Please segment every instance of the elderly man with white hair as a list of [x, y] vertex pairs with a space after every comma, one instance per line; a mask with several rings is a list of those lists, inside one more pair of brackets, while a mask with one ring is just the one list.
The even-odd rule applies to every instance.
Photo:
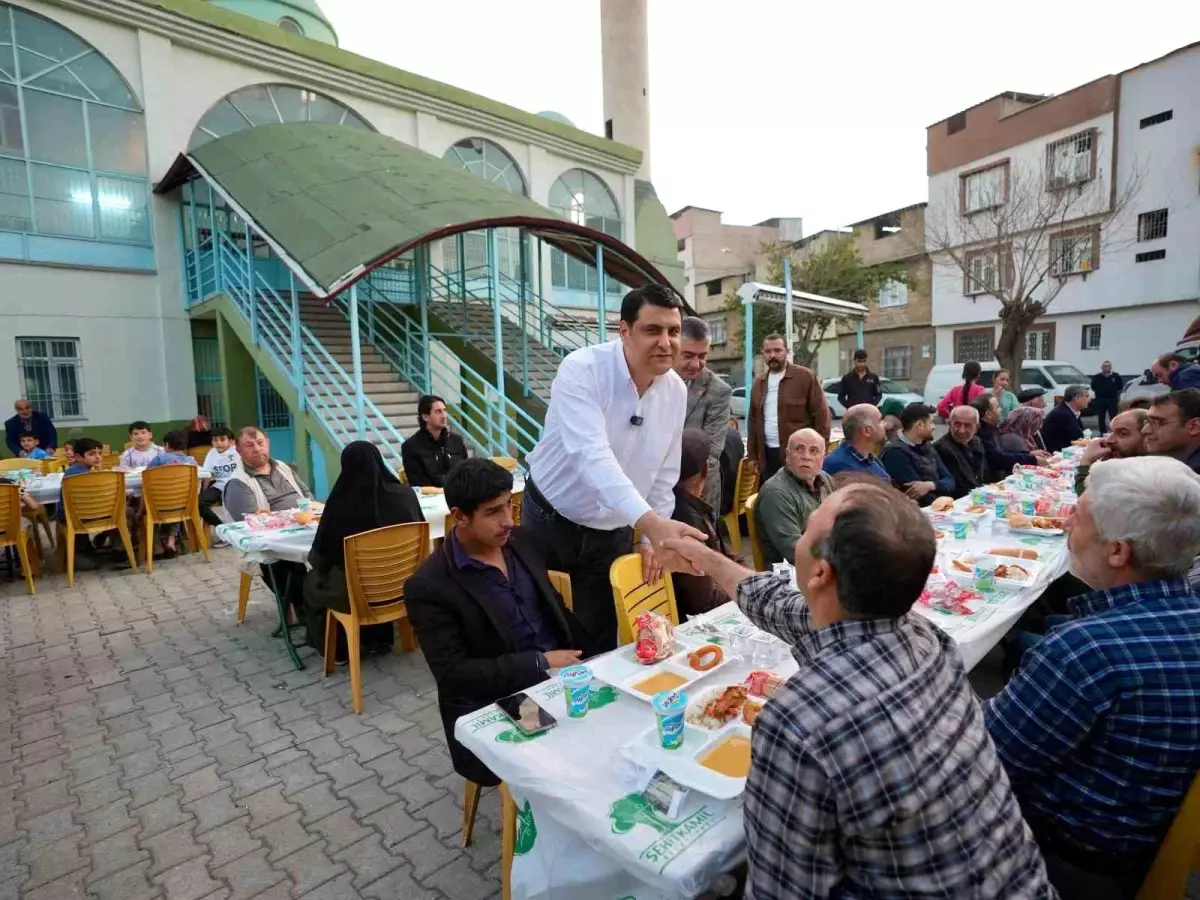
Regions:
[[766, 564], [791, 560], [796, 543], [805, 530], [810, 516], [834, 488], [831, 478], [822, 469], [826, 446], [825, 437], [813, 429], [803, 428], [793, 433], [788, 439], [782, 468], [761, 486], [755, 510], [755, 518]]
[[986, 453], [978, 434], [980, 422], [979, 412], [970, 406], [958, 406], [953, 409], [949, 418], [949, 431], [934, 442], [934, 448], [954, 479], [954, 488], [950, 494], [956, 499], [964, 496], [988, 483]]
[[865, 403], [852, 406], [846, 410], [842, 424], [844, 439], [840, 445], [824, 459], [823, 471], [832, 477], [843, 473], [873, 476], [886, 483], [891, 484], [890, 476], [876, 454], [885, 439], [883, 417], [878, 407]]
[[985, 708], [986, 722], [1025, 816], [1043, 851], [1050, 875], [1062, 898], [1134, 897], [1200, 765], [1200, 600], [1186, 578], [1200, 547], [1200, 479], [1185, 464], [1165, 456], [1107, 460], [1094, 465], [1069, 526], [1070, 569], [1093, 590], [1069, 601], [1073, 618], [1026, 652], [1016, 677]]

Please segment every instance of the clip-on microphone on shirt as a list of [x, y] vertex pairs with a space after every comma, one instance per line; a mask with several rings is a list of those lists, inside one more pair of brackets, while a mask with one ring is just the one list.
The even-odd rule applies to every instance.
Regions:
[[639, 426], [643, 424], [644, 420], [642, 416], [635, 414], [630, 417], [629, 421], [631, 425], [635, 426]]

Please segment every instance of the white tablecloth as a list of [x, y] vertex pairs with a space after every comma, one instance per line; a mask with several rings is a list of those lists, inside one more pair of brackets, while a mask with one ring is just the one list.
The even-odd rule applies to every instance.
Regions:
[[[60, 502], [63, 473], [54, 473], [39, 477], [30, 484], [28, 491], [29, 495], [42, 504]], [[142, 488], [142, 470], [125, 472], [125, 482], [127, 492], [140, 495]], [[201, 481], [211, 477], [211, 472], [201, 469], [198, 476]]]
[[[595, 681], [596, 703], [583, 721], [567, 719], [561, 682], [554, 678], [529, 692], [561, 723], [546, 734], [524, 741], [494, 704], [458, 720], [454, 735], [508, 785], [519, 813], [511, 883], [513, 899], [570, 897], [574, 900], [674, 900], [693, 897], [745, 856], [741, 801], [716, 801], [693, 789], [678, 821], [669, 822], [650, 816], [631, 822], [614, 811], [614, 805], [638, 791], [637, 769], [619, 750], [656, 722], [649, 705]], [[997, 590], [976, 602], [970, 615], [958, 616], [915, 605], [914, 611], [930, 619], [954, 638], [969, 671], [987, 654], [1051, 582], [1067, 571], [1066, 537], [1013, 534], [989, 514], [972, 527], [967, 540], [944, 539], [938, 551], [939, 567], [967, 551], [981, 552], [999, 546], [1027, 546], [1039, 550], [1042, 569], [1031, 585], [1019, 591]], [[710, 677], [713, 684], [739, 681], [754, 667], [737, 662]], [[742, 619], [734, 603], [729, 603], [705, 617], [720, 623]], [[790, 657], [775, 670], [787, 676], [798, 668]]]
[[[717, 801], [693, 789], [676, 821], [645, 815], [628, 818], [629, 801], [614, 810], [614, 805], [638, 793], [638, 767], [619, 751], [622, 746], [656, 724], [650, 705], [597, 681], [593, 682], [593, 705], [584, 720], [568, 719], [560, 681], [553, 678], [528, 692], [558, 720], [559, 726], [533, 739], [523, 739], [494, 704], [458, 720], [454, 735], [507, 783], [519, 813], [511, 882], [513, 900], [537, 897], [597, 900], [683, 900], [703, 891], [717, 875], [733, 867], [744, 854], [745, 842], [741, 800]], [[739, 682], [755, 667], [737, 660], [698, 683], [698, 687]], [[704, 617], [717, 624], [745, 621], [734, 603], [726, 604]], [[788, 676], [798, 669], [790, 655], [773, 668]]]
[[[316, 533], [317, 523], [254, 532], [243, 522], [218, 525], [216, 534], [245, 556], [244, 564], [248, 568], [253, 564], [281, 561], [306, 562]], [[449, 511], [443, 494], [425, 495], [417, 494], [423, 514], [430, 527], [430, 542], [444, 537], [445, 518]], [[522, 491], [525, 483], [520, 475], [514, 475], [514, 491]]]

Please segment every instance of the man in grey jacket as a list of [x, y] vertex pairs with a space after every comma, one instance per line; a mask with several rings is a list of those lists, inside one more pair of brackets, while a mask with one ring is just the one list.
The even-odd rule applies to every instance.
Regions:
[[722, 488], [720, 458], [725, 446], [726, 433], [730, 414], [731, 387], [707, 367], [707, 358], [711, 344], [711, 332], [708, 323], [698, 317], [687, 317], [682, 322], [680, 341], [680, 352], [675, 369], [688, 387], [685, 428], [702, 429], [708, 439], [710, 451], [708, 471], [709, 475], [703, 493], [703, 500], [715, 509], [719, 509]]

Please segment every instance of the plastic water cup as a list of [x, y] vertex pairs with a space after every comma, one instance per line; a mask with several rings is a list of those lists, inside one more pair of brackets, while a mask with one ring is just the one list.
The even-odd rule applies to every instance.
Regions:
[[725, 636], [730, 654], [745, 657], [749, 646], [749, 641], [756, 631], [752, 626], [744, 624], [731, 624], [724, 627]]
[[593, 673], [589, 667], [582, 665], [573, 665], [563, 669], [558, 673], [564, 688], [568, 717], [579, 719], [586, 717], [589, 706], [589, 702]]
[[1026, 516], [1032, 517], [1036, 515], [1036, 501], [1030, 498], [1022, 499], [1022, 513]]
[[685, 693], [675, 690], [659, 692], [651, 699], [651, 705], [656, 715], [658, 735], [663, 749], [676, 750], [683, 744], [685, 728], [685, 716], [687, 704], [687, 697]]
[[1022, 472], [1021, 477], [1021, 484], [1023, 488], [1030, 490], [1034, 489], [1036, 486], [1036, 474], [1031, 472]]
[[983, 489], [975, 489], [971, 491], [970, 500], [972, 505], [986, 505], [988, 501], [989, 495], [987, 491]]
[[961, 517], [955, 517], [951, 519], [952, 525], [952, 531], [953, 535], [956, 540], [963, 540], [967, 539], [969, 530], [969, 520]]
[[1009, 506], [1009, 500], [1005, 497], [1001, 496], [995, 498], [994, 507], [995, 519], [1002, 520], [1007, 517]]
[[757, 669], [770, 669], [775, 663], [778, 657], [779, 643], [774, 636], [765, 632], [759, 632], [750, 637], [751, 653], [751, 664]]
[[997, 562], [995, 558], [987, 556], [975, 558], [973, 569], [973, 585], [976, 590], [989, 593], [996, 590], [996, 576]]

